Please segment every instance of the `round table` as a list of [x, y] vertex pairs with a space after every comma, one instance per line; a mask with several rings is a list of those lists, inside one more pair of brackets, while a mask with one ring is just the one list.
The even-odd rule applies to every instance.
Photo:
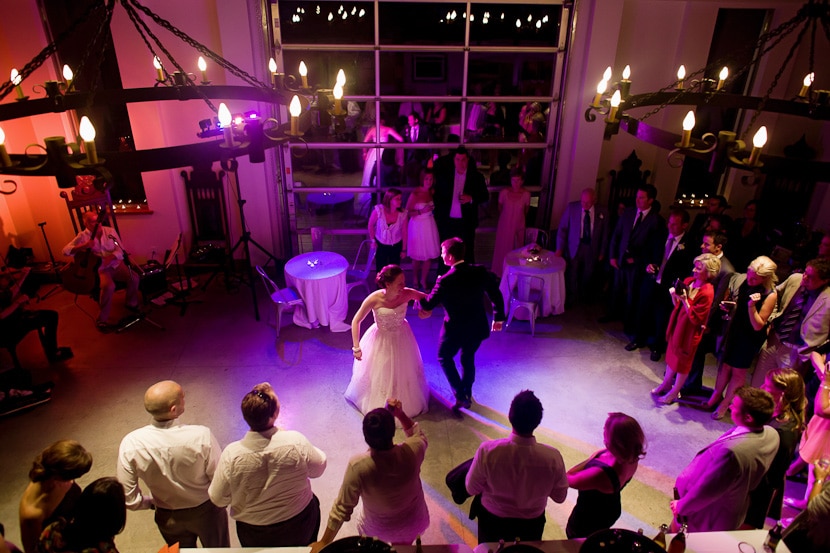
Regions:
[[[532, 255], [527, 252], [527, 246], [508, 253], [505, 258], [502, 278], [500, 288], [505, 300], [505, 311], [509, 309], [510, 291], [516, 282], [517, 275], [522, 274], [540, 277], [544, 282], [542, 309], [542, 316], [564, 313], [565, 295], [565, 273], [566, 263], [564, 259], [547, 250], [542, 250], [538, 254]], [[532, 259], [539, 256], [538, 261]]]
[[346, 290], [346, 274], [349, 264], [346, 258], [336, 252], [318, 251], [299, 255], [289, 260], [285, 265], [284, 270], [286, 285], [296, 288], [305, 303], [305, 309], [295, 309], [293, 320], [296, 325], [308, 328], [315, 328], [321, 325], [328, 326], [332, 332], [345, 332], [351, 328], [345, 321], [348, 311], [348, 298]]

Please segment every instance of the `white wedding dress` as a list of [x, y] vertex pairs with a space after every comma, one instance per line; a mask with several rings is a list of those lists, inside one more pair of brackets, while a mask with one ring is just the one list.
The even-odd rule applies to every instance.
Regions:
[[363, 414], [380, 407], [384, 407], [388, 398], [400, 399], [404, 411], [410, 418], [427, 411], [430, 393], [424, 374], [423, 363], [419, 348], [409, 324], [406, 319], [407, 302], [393, 309], [382, 307], [372, 310], [375, 322], [364, 334], [360, 341], [362, 360], [354, 360], [352, 377], [344, 396]]

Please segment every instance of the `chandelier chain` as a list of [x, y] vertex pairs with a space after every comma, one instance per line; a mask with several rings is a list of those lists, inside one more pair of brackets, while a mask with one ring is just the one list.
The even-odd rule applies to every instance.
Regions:
[[[110, 0], [107, 4], [99, 25], [87, 47], [79, 64], [75, 75], [73, 81], [83, 74], [90, 57], [98, 62], [93, 64], [93, 70], [98, 69], [89, 81], [91, 88], [90, 92], [87, 98], [87, 108], [91, 108], [100, 80], [101, 69], [107, 53], [108, 45], [108, 40], [111, 36], [111, 23], [115, 0]], [[92, 52], [97, 52], [97, 56], [93, 57]]]

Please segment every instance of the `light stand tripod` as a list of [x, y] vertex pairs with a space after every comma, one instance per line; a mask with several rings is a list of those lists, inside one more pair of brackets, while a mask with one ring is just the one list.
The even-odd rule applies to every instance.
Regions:
[[63, 289], [61, 282], [60, 269], [57, 264], [53, 255], [45, 230], [46, 221], [37, 223], [41, 230], [50, 259], [51, 267], [54, 272], [57, 284], [46, 293], [39, 297], [39, 300], [44, 300], [59, 290]]
[[[116, 329], [116, 333], [121, 333], [125, 331], [140, 322], [145, 322], [155, 327], [160, 330], [165, 330], [164, 326], [149, 318], [144, 310], [139, 309], [137, 313], [128, 316], [120, 320]], [[121, 251], [123, 255], [123, 260], [130, 274], [130, 278], [139, 278], [139, 287], [140, 285], [140, 280], [144, 274], [143, 269], [139, 266], [131, 263], [129, 254], [118, 241], [116, 241], [114, 235], [110, 234], [109, 237]], [[133, 266], [138, 270], [138, 274], [133, 270]]]
[[236, 159], [230, 159], [226, 161], [222, 160], [222, 167], [226, 172], [230, 181], [235, 185], [236, 190], [236, 194], [242, 232], [240, 237], [236, 244], [231, 248], [229, 256], [229, 263], [233, 264], [234, 260], [233, 256], [235, 251], [241, 246], [243, 251], [244, 269], [247, 273], [248, 278], [247, 283], [251, 290], [252, 300], [256, 321], [260, 320], [259, 310], [251, 261], [249, 244], [253, 244], [257, 248], [269, 258], [269, 263], [272, 259], [276, 264], [277, 260], [275, 256], [255, 240], [251, 237], [251, 233], [248, 229], [246, 222], [244, 208], [246, 201], [242, 197], [237, 171], [238, 167], [238, 163]]
[[201, 300], [190, 299], [192, 288], [190, 277], [185, 275], [182, 269], [182, 265], [179, 259], [179, 254], [181, 249], [182, 234], [179, 233], [170, 251], [167, 255], [164, 264], [165, 274], [169, 271], [173, 263], [176, 263], [177, 286], [171, 286], [178, 291], [165, 303], [176, 305], [180, 307], [180, 316], [184, 316], [187, 308], [192, 303], [202, 303]]

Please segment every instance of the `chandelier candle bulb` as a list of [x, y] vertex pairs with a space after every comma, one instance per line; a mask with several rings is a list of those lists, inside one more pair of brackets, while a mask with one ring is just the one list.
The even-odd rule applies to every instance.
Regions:
[[338, 84], [342, 87], [345, 87], [346, 81], [344, 70], [341, 68], [338, 72], [336, 76], [336, 84]]
[[4, 167], [11, 167], [12, 163], [7, 151], [5, 144], [5, 133], [1, 127], [0, 130], [0, 164]]
[[685, 117], [682, 124], [682, 132], [680, 146], [682, 148], [687, 148], [690, 146], [691, 138], [691, 132], [695, 125], [695, 119], [693, 111], [689, 111]]
[[66, 84], [66, 91], [71, 90], [73, 84], [74, 74], [68, 64], [63, 65], [62, 74]]
[[205, 84], [209, 83], [207, 76], [207, 65], [205, 59], [201, 56], [199, 56], [197, 64], [201, 74], [202, 83]]
[[610, 101], [611, 110], [609, 111], [608, 122], [613, 123], [617, 121], [617, 114], [621, 100], [621, 95], [620, 90], [614, 91], [614, 93]]
[[622, 98], [627, 98], [630, 94], [631, 81], [630, 80], [631, 70], [629, 65], [626, 65], [623, 71], [622, 75], [622, 79], [619, 84], [619, 89], [621, 93]]
[[86, 161], [91, 165], [98, 164], [99, 160], [98, 159], [97, 152], [94, 140], [95, 140], [96, 132], [91, 122], [87, 116], [83, 116], [80, 122], [79, 130], [82, 140], [83, 140], [86, 153]]
[[678, 81], [677, 83], [676, 90], [684, 90], [684, 83], [686, 72], [685, 65], [680, 65], [677, 73], [677, 77]]
[[767, 130], [765, 126], [761, 126], [754, 136], [753, 139], [753, 147], [747, 162], [747, 165], [753, 166], [757, 164], [759, 159], [760, 153], [767, 141]]
[[224, 139], [225, 139], [224, 145], [229, 148], [233, 148], [234, 144], [233, 140], [232, 119], [231, 113], [225, 103], [221, 103], [218, 110], [218, 117], [223, 130]]
[[716, 91], [720, 91], [723, 87], [726, 79], [728, 78], [729, 72], [727, 67], [723, 67], [719, 75], [719, 79], [717, 84]]
[[592, 106], [595, 107], [600, 107], [602, 97], [606, 90], [607, 86], [607, 81], [603, 79], [597, 86], [596, 90], [596, 94], [593, 101]]
[[291, 116], [290, 125], [290, 135], [299, 135], [298, 124], [298, 119], [301, 112], [301, 106], [299, 98], [296, 94], [292, 99], [289, 106], [289, 112]]
[[22, 78], [16, 68], [11, 69], [10, 79], [15, 87], [15, 91], [17, 95], [17, 100], [24, 100], [25, 96], [22, 89], [20, 85]]
[[303, 89], [308, 89], [308, 82], [307, 78], [308, 72], [306, 64], [302, 60], [299, 65], [299, 73], [301, 77], [301, 83]]
[[607, 82], [609, 82], [612, 76], [612, 70], [610, 66], [608, 66], [604, 72], [603, 75], [603, 79]]
[[802, 98], [806, 98], [809, 92], [810, 87], [814, 81], [814, 76], [816, 75], [812, 72], [806, 75], [803, 81], [803, 85], [798, 95], [798, 96]]
[[332, 115], [338, 116], [343, 114], [342, 102], [343, 92], [343, 87], [340, 83], [336, 83], [333, 90], [334, 104]]
[[156, 79], [160, 82], [164, 81], [164, 75], [162, 66], [158, 56], [154, 56], [153, 63], [154, 68], [156, 69], [157, 75]]

